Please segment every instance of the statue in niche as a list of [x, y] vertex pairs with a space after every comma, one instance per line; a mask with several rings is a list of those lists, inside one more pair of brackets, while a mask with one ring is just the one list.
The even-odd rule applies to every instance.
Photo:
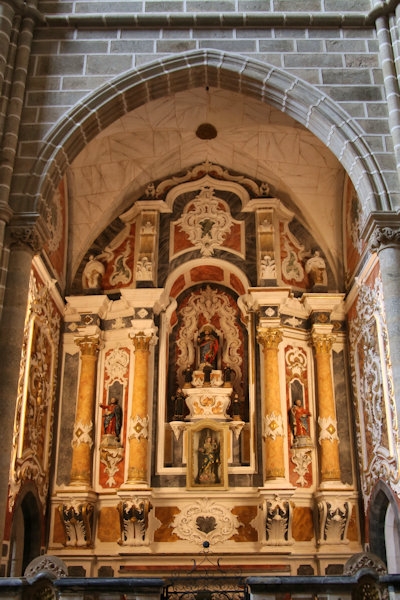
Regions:
[[180, 421], [184, 420], [185, 402], [185, 396], [181, 388], [177, 387], [176, 395], [171, 398], [173, 403], [174, 411], [173, 417], [173, 421]]
[[119, 406], [118, 399], [114, 397], [112, 397], [109, 404], [102, 404], [98, 405], [104, 410], [103, 417], [103, 434], [106, 436], [111, 436], [115, 437], [116, 441], [120, 443], [120, 436], [122, 425], [122, 408]]
[[102, 279], [104, 275], [105, 271], [105, 267], [103, 263], [98, 260], [94, 255], [91, 255], [88, 262], [85, 267], [83, 271], [82, 278], [82, 285], [84, 290], [95, 291], [102, 289]]
[[276, 269], [275, 260], [270, 256], [269, 255], [265, 255], [261, 260], [261, 279], [276, 279]]
[[307, 409], [303, 405], [301, 398], [296, 398], [289, 412], [289, 421], [293, 437], [293, 446], [306, 445], [311, 443], [309, 419], [311, 415]]
[[200, 358], [200, 367], [205, 367], [203, 366], [212, 367], [213, 369], [217, 369], [217, 363], [219, 344], [218, 336], [214, 330], [210, 325], [204, 326], [197, 339], [198, 344], [199, 348]]
[[322, 258], [318, 249], [315, 249], [311, 257], [307, 261], [305, 265], [305, 270], [309, 277], [310, 281], [310, 286], [312, 290], [321, 291], [326, 291], [327, 287], [327, 276], [326, 265], [324, 259]]
[[220, 458], [220, 446], [217, 438], [213, 436], [208, 429], [202, 443], [200, 443], [198, 450], [198, 474], [196, 479], [196, 483], [205, 484], [212, 484], [220, 482], [219, 474]]
[[188, 365], [184, 371], [183, 370], [184, 382], [185, 382], [183, 387], [186, 388], [191, 388], [192, 386], [193, 369], [192, 369], [191, 365]]
[[137, 280], [147, 280], [152, 278], [152, 261], [147, 257], [145, 256], [138, 260], [136, 267], [136, 276]]

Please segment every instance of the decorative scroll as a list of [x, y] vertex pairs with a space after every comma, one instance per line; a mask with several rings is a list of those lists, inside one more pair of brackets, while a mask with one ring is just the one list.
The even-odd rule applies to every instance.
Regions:
[[289, 501], [282, 499], [278, 496], [275, 496], [274, 501], [266, 501], [266, 535], [267, 543], [273, 545], [279, 545], [287, 543], [289, 540], [289, 529], [291, 518], [291, 513]]
[[108, 445], [106, 446], [102, 444], [100, 450], [100, 459], [101, 463], [105, 466], [105, 472], [108, 476], [106, 483], [107, 486], [112, 487], [116, 485], [116, 481], [114, 476], [119, 472], [119, 463], [123, 460], [124, 454], [124, 448], [117, 446], [113, 447]]
[[146, 498], [134, 497], [119, 503], [118, 508], [120, 517], [121, 535], [119, 542], [120, 545], [131, 545], [129, 546], [144, 545], [146, 542], [146, 535], [148, 530], [149, 514], [152, 508], [150, 501]]
[[92, 522], [94, 506], [90, 503], [81, 503], [77, 502], [69, 504], [64, 504], [59, 506], [59, 513], [64, 528], [65, 536], [65, 546], [82, 547], [90, 547], [92, 544]]
[[318, 543], [339, 543], [345, 541], [345, 536], [350, 520], [352, 506], [350, 502], [346, 501], [342, 502], [335, 500], [325, 500], [323, 499], [318, 502], [319, 528], [319, 538]]

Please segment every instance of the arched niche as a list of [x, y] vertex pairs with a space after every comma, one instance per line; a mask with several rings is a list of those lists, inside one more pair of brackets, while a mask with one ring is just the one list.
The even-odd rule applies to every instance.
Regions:
[[400, 570], [400, 526], [399, 505], [390, 489], [380, 480], [373, 492], [370, 503], [369, 520], [369, 537], [370, 549], [372, 553], [377, 555], [386, 565], [389, 573], [398, 573]]
[[13, 517], [11, 532], [10, 547], [10, 576], [22, 576], [31, 561], [40, 555], [41, 547], [41, 518], [40, 511], [37, 499], [32, 491], [26, 491], [17, 502]]

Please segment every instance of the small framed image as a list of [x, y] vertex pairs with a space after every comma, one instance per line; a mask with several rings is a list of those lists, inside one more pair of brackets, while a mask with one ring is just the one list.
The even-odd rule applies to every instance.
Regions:
[[187, 489], [227, 489], [228, 485], [227, 470], [227, 457], [228, 423], [221, 423], [208, 419], [189, 424], [188, 433], [188, 453], [187, 476]]

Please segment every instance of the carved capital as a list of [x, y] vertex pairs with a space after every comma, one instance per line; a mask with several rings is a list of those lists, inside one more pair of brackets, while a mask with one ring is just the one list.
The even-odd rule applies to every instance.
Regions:
[[43, 217], [39, 214], [31, 214], [27, 215], [17, 215], [12, 217], [7, 229], [7, 243], [10, 248], [26, 248], [34, 254], [38, 254], [45, 245], [49, 237], [49, 232]]
[[380, 211], [378, 212], [373, 212], [369, 215], [362, 232], [362, 237], [368, 245], [371, 252], [379, 252], [384, 249], [390, 247], [395, 247], [400, 246], [400, 215], [398, 212], [388, 211]]
[[400, 247], [400, 227], [381, 226], [376, 226], [369, 240], [369, 244], [371, 252], [379, 252], [384, 249], [390, 247]]
[[75, 344], [79, 347], [82, 356], [97, 356], [99, 349], [99, 340], [98, 336], [83, 336], [85, 337], [75, 339]]
[[280, 328], [259, 328], [257, 334], [257, 340], [264, 349], [271, 348], [278, 349], [279, 344], [282, 340], [283, 336]]
[[331, 334], [321, 334], [314, 333], [312, 336], [312, 342], [315, 349], [317, 353], [324, 353], [329, 354], [335, 341], [335, 336]]
[[150, 347], [153, 337], [152, 335], [147, 335], [142, 331], [134, 335], [132, 338], [135, 351], [141, 350], [142, 351], [148, 352], [150, 348]]

